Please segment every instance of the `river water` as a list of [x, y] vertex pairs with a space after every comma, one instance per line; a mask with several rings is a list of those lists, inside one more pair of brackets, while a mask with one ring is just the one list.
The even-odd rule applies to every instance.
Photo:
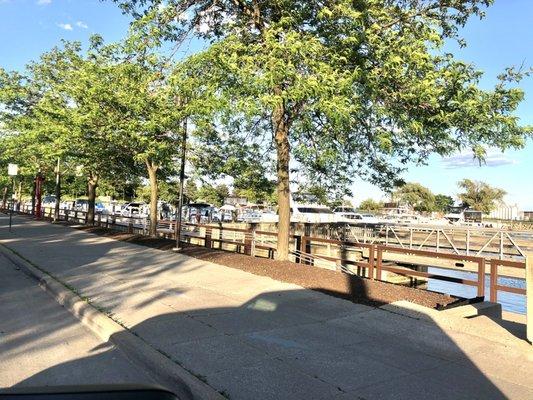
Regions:
[[[429, 279], [427, 289], [434, 291], [467, 298], [472, 298], [477, 296], [477, 287], [433, 279]], [[498, 301], [502, 306], [503, 310], [509, 311], [522, 314], [526, 314], [526, 296], [507, 292], [498, 291]], [[436, 268], [428, 268], [428, 272], [441, 275], [449, 276], [466, 279], [477, 280], [477, 274], [468, 272], [458, 271]], [[519, 288], [526, 288], [525, 280], [513, 278], [499, 277], [498, 284], [504, 286], [511, 286]], [[485, 283], [485, 299], [488, 300], [490, 292], [490, 277], [487, 273]]]

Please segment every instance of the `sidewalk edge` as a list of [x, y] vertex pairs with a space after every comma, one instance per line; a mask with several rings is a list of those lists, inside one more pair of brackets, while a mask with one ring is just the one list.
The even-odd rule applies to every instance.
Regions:
[[75, 290], [43, 269], [31, 262], [3, 243], [0, 243], [0, 252], [27, 275], [38, 281], [39, 286], [72, 314], [91, 331], [104, 341], [110, 341], [120, 349], [135, 364], [144, 368], [157, 381], [172, 391], [181, 399], [206, 399], [221, 400], [225, 397], [164, 354], [159, 351], [129, 330], [118, 323], [77, 294]]

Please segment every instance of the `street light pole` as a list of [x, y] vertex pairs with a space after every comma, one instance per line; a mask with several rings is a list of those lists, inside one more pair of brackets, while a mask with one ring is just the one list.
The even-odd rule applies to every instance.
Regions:
[[18, 172], [18, 165], [16, 164], [9, 164], [8, 167], [8, 176], [10, 176], [11, 180], [12, 191], [11, 196], [11, 204], [9, 218], [9, 232], [11, 232], [12, 228], [12, 220], [14, 204], [14, 200], [13, 198], [15, 190], [14, 187], [14, 177], [17, 176]]
[[13, 231], [12, 230], [12, 221], [14, 205], [14, 199], [13, 201], [14, 191], [14, 179], [12, 175], [11, 178], [12, 187], [11, 200], [11, 204], [9, 218], [9, 232]]
[[179, 194], [177, 214], [175, 229], [176, 245], [173, 251], [181, 251], [181, 230], [182, 218], [183, 198], [185, 175], [186, 147], [187, 137], [187, 119], [184, 119], [183, 125], [181, 155], [180, 181], [179, 188]]

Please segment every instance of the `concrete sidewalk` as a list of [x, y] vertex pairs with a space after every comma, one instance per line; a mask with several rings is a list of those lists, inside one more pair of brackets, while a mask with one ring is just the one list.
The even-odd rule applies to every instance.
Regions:
[[214, 388], [232, 399], [328, 399], [332, 398], [347, 399], [464, 399], [533, 399], [533, 362], [530, 352], [521, 347], [508, 346], [465, 333], [444, 329], [431, 321], [414, 319], [384, 310], [351, 303], [296, 286], [199, 260], [100, 237], [62, 226], [16, 217], [12, 234], [7, 231], [5, 219], [0, 219], [0, 242], [76, 290], [81, 295], [108, 312], [146, 341], [195, 374]]
[[73, 316], [48, 295], [31, 279], [24, 274], [0, 253], [0, 387], [18, 387], [56, 385], [107, 384], [155, 384], [154, 380], [136, 366], [131, 363], [122, 352], [110, 343], [103, 343]]

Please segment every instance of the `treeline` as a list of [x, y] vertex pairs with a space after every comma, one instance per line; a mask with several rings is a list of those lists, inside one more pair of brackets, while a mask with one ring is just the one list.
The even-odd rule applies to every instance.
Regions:
[[[488, 148], [521, 148], [530, 130], [520, 125], [514, 113], [524, 96], [516, 84], [525, 74], [513, 68], [506, 70], [492, 90], [482, 90], [478, 84], [482, 74], [472, 65], [456, 59], [443, 48], [447, 40], [461, 40], [457, 31], [471, 17], [482, 16], [486, 0], [449, 1], [444, 8], [439, 0], [419, 1], [332, 2], [207, 0], [200, 3], [181, 0], [115, 0], [124, 12], [133, 16], [131, 30], [123, 42], [107, 44], [96, 34], [85, 49], [77, 42], [65, 42], [30, 63], [24, 71], [0, 71], [0, 95], [1, 163], [19, 163], [28, 190], [33, 176], [41, 171], [50, 186], [58, 160], [63, 183], [86, 184], [91, 220], [94, 210], [94, 200], [100, 191], [131, 190], [139, 182], [149, 185], [151, 233], [156, 234], [157, 202], [166, 183], [173, 187], [180, 172], [179, 151], [186, 140], [189, 178], [209, 181], [224, 176], [233, 176], [236, 191], [253, 193], [257, 200], [271, 198], [277, 202], [279, 217], [276, 258], [287, 259], [289, 253], [290, 197], [293, 178], [324, 188], [330, 196], [341, 199], [356, 176], [390, 190], [399, 184], [401, 173], [412, 163], [423, 163], [433, 153], [444, 155], [468, 148], [482, 161]], [[186, 58], [177, 59], [181, 45], [193, 37], [202, 41], [204, 49]]]
[[[391, 199], [399, 204], [408, 206], [415, 211], [422, 212], [448, 212], [450, 207], [457, 203], [452, 196], [443, 194], [433, 194], [430, 189], [418, 183], [405, 183], [391, 193]], [[461, 192], [457, 194], [458, 205], [485, 213], [488, 213], [493, 210], [501, 203], [506, 192], [503, 190], [492, 186], [484, 182], [467, 179], [464, 179], [458, 182], [458, 187]], [[371, 199], [366, 199], [360, 204], [359, 209], [370, 211], [378, 211], [382, 209], [385, 204]]]

